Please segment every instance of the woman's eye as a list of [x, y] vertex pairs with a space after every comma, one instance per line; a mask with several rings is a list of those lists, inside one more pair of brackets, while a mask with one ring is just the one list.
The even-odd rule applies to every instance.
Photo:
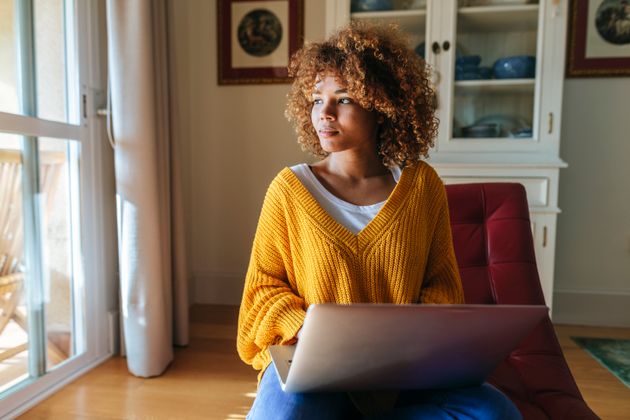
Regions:
[[323, 103], [322, 99], [316, 98], [314, 99], [313, 99], [312, 103], [315, 104], [321, 104]]
[[351, 104], [352, 102], [353, 101], [349, 98], [340, 98], [339, 101], [339, 103], [344, 104]]

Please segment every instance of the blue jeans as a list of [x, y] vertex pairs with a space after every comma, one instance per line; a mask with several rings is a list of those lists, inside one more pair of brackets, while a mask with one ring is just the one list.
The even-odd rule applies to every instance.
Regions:
[[[402, 391], [394, 408], [378, 416], [369, 418], [378, 419], [467, 419], [500, 420], [523, 419], [518, 410], [506, 396], [490, 384], [485, 383], [478, 386], [444, 390]], [[266, 370], [259, 385], [257, 396], [247, 417], [248, 420], [263, 420], [354, 419], [362, 417], [346, 393], [285, 393], [282, 389], [273, 363]]]

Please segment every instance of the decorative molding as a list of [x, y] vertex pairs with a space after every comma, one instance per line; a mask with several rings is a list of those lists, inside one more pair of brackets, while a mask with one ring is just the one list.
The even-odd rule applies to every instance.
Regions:
[[624, 292], [614, 292], [583, 290], [566, 290], [555, 290], [554, 295], [554, 301], [553, 305], [554, 309], [553, 322], [557, 324], [583, 325], [594, 326], [619, 327], [630, 327], [630, 293]]

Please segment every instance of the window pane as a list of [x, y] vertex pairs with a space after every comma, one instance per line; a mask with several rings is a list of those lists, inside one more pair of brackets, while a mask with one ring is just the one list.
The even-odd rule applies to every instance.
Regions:
[[14, 0], [0, 0], [0, 112], [19, 113], [18, 91], [16, 37]]
[[79, 100], [76, 94], [76, 72], [73, 64], [75, 61], [71, 55], [75, 49], [67, 48], [73, 40], [72, 22], [65, 19], [65, 4], [70, 3], [63, 0], [34, 0], [34, 31], [37, 116], [44, 119], [64, 122], [77, 123], [78, 119], [76, 112], [76, 106], [69, 107], [68, 99]]
[[[48, 370], [85, 351], [83, 278], [81, 263], [79, 217], [79, 144], [75, 141], [46, 138], [38, 139], [39, 163], [39, 192], [35, 214], [39, 217], [41, 229], [40, 243], [28, 245], [42, 250], [33, 254], [41, 256], [41, 278], [36, 278], [39, 271], [29, 267], [26, 257], [25, 223], [28, 223], [25, 214], [26, 193], [21, 136], [0, 133], [0, 392], [8, 389], [16, 383], [40, 375], [31, 369], [35, 360], [44, 360], [30, 353], [29, 340], [40, 341], [45, 349], [45, 364]], [[37, 331], [29, 331], [29, 317], [44, 308], [44, 325], [41, 336]], [[33, 137], [26, 140], [34, 143]], [[42, 296], [35, 300], [31, 296]]]
[[23, 213], [22, 178], [22, 162], [20, 146], [20, 137], [6, 134], [0, 133], [0, 391], [28, 377], [28, 354], [27, 350], [28, 336], [26, 298], [27, 287], [25, 283]]
[[83, 310], [82, 279], [80, 267], [78, 205], [79, 196], [78, 175], [79, 167], [78, 162], [79, 146], [76, 142], [49, 138], [39, 138], [41, 207], [43, 238], [43, 259], [44, 291], [47, 361], [48, 368], [54, 367], [65, 360], [83, 351]]
[[[17, 7], [18, 3], [14, 0], [0, 0], [0, 112], [5, 112], [21, 114], [27, 112], [42, 119], [79, 124], [79, 89], [75, 37], [75, 22], [73, 18], [73, 0], [33, 0], [32, 10], [21, 3], [22, 7]], [[32, 43], [28, 36], [18, 41], [18, 34], [29, 33], [32, 27]], [[22, 92], [33, 92], [34, 104], [32, 99]], [[20, 69], [19, 62], [24, 63]]]

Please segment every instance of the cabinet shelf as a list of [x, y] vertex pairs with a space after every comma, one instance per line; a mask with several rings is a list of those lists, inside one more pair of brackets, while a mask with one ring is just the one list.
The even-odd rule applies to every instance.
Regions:
[[419, 9], [417, 10], [395, 10], [385, 11], [363, 12], [357, 12], [351, 13], [351, 19], [358, 20], [372, 21], [385, 24], [394, 23], [398, 24], [404, 31], [418, 35], [424, 38], [426, 26], [426, 21], [427, 11], [423, 9]]
[[495, 79], [489, 80], [456, 81], [455, 86], [458, 93], [468, 94], [491, 93], [529, 93], [533, 92], [535, 85], [535, 79], [503, 79], [499, 80]]
[[458, 9], [458, 26], [462, 32], [498, 32], [521, 31], [525, 30], [530, 31], [537, 31], [539, 7], [536, 3], [532, 5], [504, 6], [489, 6], [465, 7]]

